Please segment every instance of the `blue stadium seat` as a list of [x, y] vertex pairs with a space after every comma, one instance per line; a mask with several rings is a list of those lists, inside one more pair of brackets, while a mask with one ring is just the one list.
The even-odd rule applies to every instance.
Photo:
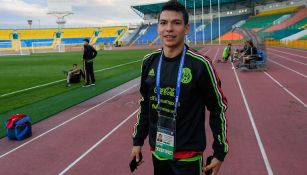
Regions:
[[[86, 38], [84, 38], [62, 38], [62, 43], [67, 44], [82, 44], [84, 39]], [[87, 38], [88, 39], [90, 40], [90, 38]]]
[[[237, 15], [239, 16], [235, 16], [223, 17], [221, 19], [221, 30], [221, 35], [231, 30], [233, 25], [239, 21], [247, 19], [250, 15]], [[143, 35], [137, 40], [135, 44], [148, 44], [150, 43], [158, 36], [157, 31], [157, 24], [153, 24], [144, 35]], [[205, 21], [205, 25], [204, 29], [196, 32], [196, 38], [196, 42], [202, 42], [203, 38], [203, 30], [205, 31], [205, 42], [210, 41], [211, 34], [210, 32], [211, 24]], [[190, 23], [190, 31], [188, 35], [188, 39], [192, 42], [194, 42], [195, 40], [195, 36], [194, 31], [198, 29], [198, 28], [202, 26], [202, 22], [196, 22], [196, 29], [194, 26], [194, 22]], [[218, 38], [218, 18], [214, 19], [212, 23], [213, 27], [212, 39], [214, 39]], [[156, 43], [156, 44], [160, 44], [161, 42], [159, 38]]]
[[152, 24], [147, 30], [145, 34], [140, 37], [135, 43], [135, 45], [145, 44], [149, 44], [150, 43], [158, 36], [157, 29], [157, 24]]
[[[221, 36], [225, 33], [231, 30], [233, 25], [239, 21], [247, 19], [249, 15], [240, 15], [236, 16], [222, 17], [220, 20], [221, 24], [222, 24], [220, 29], [221, 31]], [[219, 19], [215, 18], [212, 23], [212, 39], [214, 39], [218, 38], [218, 20]], [[211, 40], [211, 24], [209, 23], [206, 24], [206, 27], [204, 28], [205, 34], [205, 42], [207, 42]], [[203, 31], [198, 31], [196, 34], [196, 40], [197, 42], [201, 42], [202, 40], [202, 35]], [[191, 24], [191, 29], [193, 29], [190, 33], [193, 35], [189, 36], [190, 41], [193, 42], [195, 41], [194, 35], [194, 24]], [[198, 27], [202, 24], [198, 22], [196, 26]]]
[[103, 43], [109, 43], [113, 44], [113, 43], [116, 39], [116, 37], [106, 37], [102, 38], [98, 38], [96, 42], [96, 44]]
[[[10, 40], [0, 40], [0, 48], [12, 48], [12, 41]], [[4, 43], [6, 44], [3, 44]]]
[[51, 46], [53, 41], [53, 39], [24, 39], [26, 40], [21, 40], [22, 43], [24, 43], [24, 46], [23, 44], [20, 46], [25, 47], [32, 47], [32, 43], [35, 42], [47, 42], [49, 43], [45, 43], [39, 46]]

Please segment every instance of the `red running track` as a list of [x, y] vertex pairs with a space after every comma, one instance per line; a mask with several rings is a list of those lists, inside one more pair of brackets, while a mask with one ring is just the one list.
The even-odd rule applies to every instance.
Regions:
[[[287, 175], [292, 174], [305, 175], [307, 171], [305, 164], [307, 160], [307, 106], [307, 97], [305, 93], [307, 85], [306, 78], [273, 62], [268, 62], [268, 72], [242, 72], [232, 69], [231, 63], [220, 63], [215, 65], [222, 81], [222, 87], [229, 101], [229, 109], [227, 113], [229, 130], [228, 135], [230, 151], [221, 170], [220, 174], [243, 175], [259, 175], [274, 174]], [[86, 174], [125, 175], [130, 174], [128, 165], [130, 158], [132, 129], [135, 122], [139, 96], [138, 91], [139, 78], [60, 113], [33, 126], [34, 133], [33, 137], [22, 142], [11, 142], [6, 139], [0, 140], [0, 174], [27, 174], [31, 175], [52, 174]], [[307, 51], [279, 48], [269, 48], [269, 59], [306, 75], [306, 65], [294, 61], [306, 63]], [[152, 174], [151, 156], [147, 142], [143, 149], [145, 163], [133, 174], [140, 175], [148, 175]], [[220, 59], [223, 46], [214, 45], [206, 47], [200, 51], [207, 54], [211, 59]], [[206, 127], [208, 139], [208, 147], [204, 154], [205, 158], [212, 153], [211, 145], [212, 139], [207, 116]], [[291, 60], [284, 59], [279, 56], [286, 57]]]

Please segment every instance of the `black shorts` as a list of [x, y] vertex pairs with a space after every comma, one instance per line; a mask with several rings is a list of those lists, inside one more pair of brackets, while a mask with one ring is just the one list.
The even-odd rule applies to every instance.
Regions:
[[152, 157], [154, 169], [154, 175], [202, 175], [202, 167], [203, 163], [202, 158], [201, 156], [199, 159], [191, 161], [171, 160], [161, 160], [157, 159], [153, 154]]
[[81, 74], [74, 74], [76, 75], [72, 75], [69, 81], [71, 83], [80, 83], [81, 78]]

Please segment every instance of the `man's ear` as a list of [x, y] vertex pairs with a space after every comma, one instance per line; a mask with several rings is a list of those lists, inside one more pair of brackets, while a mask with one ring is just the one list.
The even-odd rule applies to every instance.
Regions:
[[190, 23], [189, 23], [185, 25], [185, 34], [187, 35], [190, 31]]

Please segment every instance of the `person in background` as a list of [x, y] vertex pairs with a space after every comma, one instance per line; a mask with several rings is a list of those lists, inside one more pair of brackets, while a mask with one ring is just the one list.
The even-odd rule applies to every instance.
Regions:
[[72, 68], [71, 70], [67, 72], [68, 71], [64, 71], [64, 75], [65, 74], [67, 78], [67, 82], [66, 87], [70, 87], [71, 85], [71, 83], [80, 83], [81, 77], [81, 75], [84, 79], [84, 76], [83, 71], [76, 65], [78, 64], [74, 64], [73, 63]]
[[84, 42], [83, 51], [83, 60], [84, 68], [85, 78], [86, 82], [83, 87], [88, 87], [92, 85], [95, 85], [95, 78], [93, 64], [94, 60], [97, 55], [97, 52], [95, 48], [89, 44], [89, 40], [88, 39], [84, 39], [83, 42]]
[[245, 64], [249, 61], [257, 58], [256, 53], [257, 55], [257, 49], [254, 45], [252, 41], [248, 41], [247, 44], [247, 51], [246, 49], [245, 54], [242, 58], [242, 63]]
[[231, 46], [232, 46], [230, 43], [227, 45], [228, 46], [224, 48], [222, 56], [222, 61], [223, 63], [227, 63], [229, 56], [230, 58], [231, 52]]

